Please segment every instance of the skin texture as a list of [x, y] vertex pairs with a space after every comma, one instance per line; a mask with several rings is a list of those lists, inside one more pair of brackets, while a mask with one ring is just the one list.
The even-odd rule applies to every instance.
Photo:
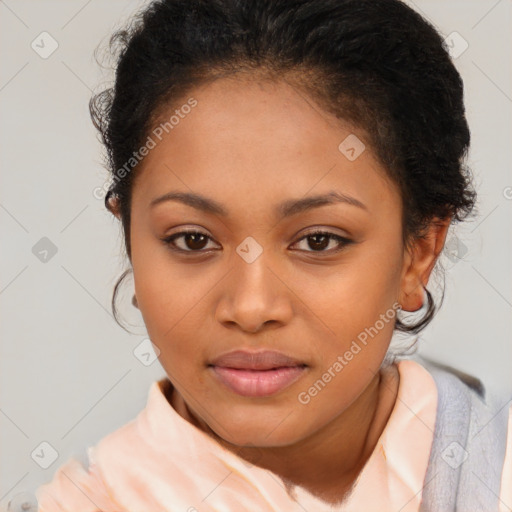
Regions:
[[[245, 79], [224, 78], [190, 91], [198, 103], [143, 160], [135, 181], [132, 199], [131, 246], [136, 298], [150, 338], [160, 351], [159, 359], [175, 388], [167, 398], [180, 414], [233, 452], [280, 475], [288, 488], [297, 483], [328, 502], [339, 502], [347, 493], [373, 449], [394, 406], [399, 381], [395, 366], [379, 371], [393, 332], [393, 321], [389, 321], [307, 405], [298, 401], [298, 394], [308, 390], [365, 329], [372, 325], [398, 301], [406, 312], [418, 310], [423, 302], [422, 282], [425, 286], [443, 244], [450, 220], [432, 225], [426, 236], [407, 249], [402, 245], [401, 200], [398, 187], [390, 181], [368, 146], [355, 161], [349, 161], [337, 147], [351, 133], [365, 141], [365, 133], [322, 111], [310, 98], [285, 82], [258, 82]], [[301, 378], [286, 389], [270, 397], [249, 398], [236, 395], [218, 381], [207, 366], [215, 356], [239, 348], [279, 350], [309, 365]], [[326, 205], [282, 219], [274, 214], [275, 205], [289, 199], [299, 199], [332, 191], [352, 196], [364, 204], [365, 209], [342, 203]], [[195, 192], [218, 202], [230, 213], [226, 216], [202, 212], [180, 202], [168, 201], [151, 208], [150, 201], [168, 192]], [[318, 228], [354, 240], [337, 252], [338, 242], [331, 238], [321, 249], [305, 236]], [[174, 252], [161, 239], [194, 227], [209, 237], [201, 243], [182, 237], [173, 242], [188, 253]], [[235, 250], [250, 235], [264, 250], [256, 260], [248, 264]]]

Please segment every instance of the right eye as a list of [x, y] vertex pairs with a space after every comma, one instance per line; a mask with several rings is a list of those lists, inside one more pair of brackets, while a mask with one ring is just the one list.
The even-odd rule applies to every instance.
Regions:
[[[172, 250], [187, 253], [197, 253], [208, 252], [208, 250], [203, 250], [208, 240], [213, 240], [209, 236], [202, 232], [197, 230], [190, 230], [179, 232], [164, 238], [161, 240]], [[175, 242], [178, 240], [182, 240], [181, 247]]]

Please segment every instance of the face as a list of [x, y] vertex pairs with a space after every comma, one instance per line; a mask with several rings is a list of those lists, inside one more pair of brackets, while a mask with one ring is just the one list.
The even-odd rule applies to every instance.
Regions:
[[[368, 146], [357, 157], [364, 134], [321, 110], [313, 101], [288, 84], [222, 79], [189, 93], [198, 102], [169, 132], [145, 157], [134, 185], [132, 198], [131, 241], [136, 298], [151, 340], [160, 350], [159, 360], [192, 414], [228, 443], [261, 446], [284, 446], [310, 436], [331, 422], [361, 395], [379, 368], [389, 344], [407, 263], [402, 244], [401, 203], [398, 188], [389, 180]], [[260, 395], [237, 393], [223, 381], [211, 363], [216, 357], [236, 349], [259, 351], [265, 349], [278, 351], [301, 363], [287, 384], [269, 393], [269, 382], [260, 385]], [[204, 209], [199, 201], [163, 200], [151, 203], [167, 193], [195, 194], [216, 205]], [[317, 201], [304, 201], [322, 195]]]

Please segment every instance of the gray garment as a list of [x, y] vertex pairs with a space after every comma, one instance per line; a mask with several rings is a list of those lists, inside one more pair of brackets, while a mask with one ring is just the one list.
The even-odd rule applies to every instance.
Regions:
[[508, 415], [510, 400], [499, 399], [494, 395], [489, 396], [481, 382], [474, 377], [421, 356], [416, 355], [413, 359], [426, 368], [435, 380], [438, 391], [438, 401], [434, 435], [429, 462], [425, 478], [420, 512], [498, 512], [501, 479], [507, 442]]

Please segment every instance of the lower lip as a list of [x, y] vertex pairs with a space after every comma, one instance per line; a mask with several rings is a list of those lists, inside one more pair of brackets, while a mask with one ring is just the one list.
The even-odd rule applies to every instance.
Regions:
[[284, 367], [268, 370], [250, 370], [238, 369], [215, 366], [210, 366], [214, 373], [228, 388], [239, 395], [251, 397], [263, 397], [272, 395], [284, 389], [300, 378], [306, 368], [305, 366]]

